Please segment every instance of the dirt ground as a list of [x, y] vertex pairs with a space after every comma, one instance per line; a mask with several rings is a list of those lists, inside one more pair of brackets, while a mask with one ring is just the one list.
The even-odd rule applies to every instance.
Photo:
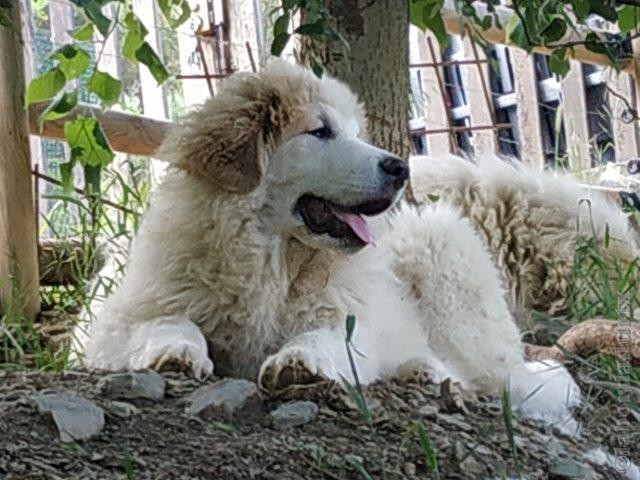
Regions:
[[[296, 392], [296, 396], [314, 400], [320, 407], [317, 417], [308, 424], [285, 430], [273, 429], [268, 413], [280, 403], [265, 399], [262, 413], [256, 417], [225, 421], [207, 420], [185, 413], [185, 397], [202, 384], [177, 373], [165, 373], [166, 388], [164, 401], [130, 400], [136, 410], [128, 418], [114, 410], [112, 401], [101, 395], [96, 385], [101, 375], [70, 371], [64, 374], [0, 371], [0, 479], [7, 479], [292, 479], [421, 479], [430, 478], [477, 479], [523, 478], [532, 479], [596, 478], [605, 479], [626, 478], [611, 468], [585, 459], [584, 454], [599, 444], [612, 453], [615, 445], [612, 416], [590, 406], [578, 413], [582, 428], [581, 436], [573, 438], [534, 422], [513, 420], [513, 441], [516, 451], [512, 452], [500, 399], [460, 395], [454, 388], [452, 393], [419, 377], [408, 380], [374, 385], [365, 391], [373, 412], [373, 420], [368, 424], [336, 385], [320, 385]], [[105, 425], [102, 432], [88, 440], [63, 443], [50, 416], [39, 412], [32, 399], [37, 392], [75, 392], [105, 409]], [[421, 422], [431, 442], [430, 448], [437, 458], [437, 473], [418, 437], [415, 422]], [[632, 453], [633, 462], [640, 462], [638, 450]], [[632, 429], [638, 429], [637, 420], [632, 420]]]

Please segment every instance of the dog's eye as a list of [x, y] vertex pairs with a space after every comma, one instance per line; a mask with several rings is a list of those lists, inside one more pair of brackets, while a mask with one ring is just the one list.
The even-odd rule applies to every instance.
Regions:
[[306, 133], [315, 137], [319, 139], [324, 140], [331, 138], [333, 134], [332, 130], [327, 126], [322, 126], [320, 128], [306, 132]]

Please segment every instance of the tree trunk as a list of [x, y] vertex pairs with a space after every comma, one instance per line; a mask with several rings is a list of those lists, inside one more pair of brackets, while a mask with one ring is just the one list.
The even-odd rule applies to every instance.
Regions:
[[366, 105], [369, 137], [373, 143], [407, 159], [412, 149], [408, 131], [408, 119], [410, 92], [408, 64], [409, 60], [409, 4], [407, 0], [345, 0], [341, 2], [327, 2], [330, 13], [336, 20], [336, 29], [346, 39], [350, 47], [347, 61], [337, 59], [316, 43], [308, 47], [320, 58], [328, 71], [348, 84]]
[[11, 18], [12, 28], [0, 27], [0, 230], [0, 312], [12, 308], [19, 308], [26, 316], [33, 317], [39, 311], [37, 245], [29, 147], [27, 115], [22, 103], [25, 89], [23, 49], [20, 38], [21, 27], [19, 9], [19, 2], [14, 2]]

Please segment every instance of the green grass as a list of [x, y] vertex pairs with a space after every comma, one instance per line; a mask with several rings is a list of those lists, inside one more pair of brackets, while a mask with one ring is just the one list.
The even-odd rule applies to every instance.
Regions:
[[[71, 333], [81, 311], [90, 311], [93, 302], [104, 298], [113, 290], [124, 267], [122, 263], [116, 265], [113, 272], [107, 275], [97, 275], [98, 259], [105, 249], [120, 249], [124, 239], [129, 239], [138, 228], [142, 212], [146, 206], [152, 181], [148, 160], [131, 158], [120, 164], [118, 168], [109, 168], [102, 172], [101, 197], [124, 209], [119, 209], [102, 202], [101, 199], [63, 191], [60, 187], [48, 186], [41, 198], [41, 204], [47, 201], [48, 213], [40, 218], [40, 237], [56, 240], [65, 253], [43, 268], [43, 273], [50, 269], [55, 269], [64, 264], [72, 279], [68, 285], [40, 286], [42, 313], [35, 320], [23, 317], [19, 292], [15, 291], [13, 304], [4, 306], [4, 311], [0, 320], [0, 367], [13, 369], [32, 368], [43, 370], [63, 371], [68, 367], [71, 350]], [[74, 248], [84, 252], [80, 257], [73, 254]], [[0, 279], [11, 284], [15, 290], [14, 279]]]

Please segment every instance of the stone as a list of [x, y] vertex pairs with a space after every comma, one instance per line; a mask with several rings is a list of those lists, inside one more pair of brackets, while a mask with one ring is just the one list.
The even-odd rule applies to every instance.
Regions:
[[450, 426], [452, 426], [459, 430], [464, 431], [472, 431], [473, 427], [463, 419], [465, 418], [460, 414], [444, 414], [440, 413], [437, 415], [437, 419], [440, 420]]
[[194, 391], [187, 399], [188, 404], [185, 410], [187, 414], [197, 415], [206, 418], [222, 418], [228, 420], [236, 419], [242, 417], [251, 417], [262, 410], [262, 402], [257, 385], [252, 382], [242, 379], [226, 379], [215, 383], [203, 386]]
[[110, 398], [127, 399], [147, 399], [157, 401], [164, 399], [165, 386], [165, 382], [162, 376], [153, 370], [140, 370], [142, 371], [116, 373], [107, 375], [100, 380], [97, 385], [98, 390], [101, 394]]
[[556, 480], [591, 480], [599, 477], [594, 470], [587, 464], [578, 462], [569, 458], [555, 457], [550, 464], [548, 471], [549, 479]]
[[450, 378], [446, 378], [440, 385], [440, 395], [437, 402], [439, 403], [442, 411], [448, 413], [459, 413], [464, 414], [468, 413], [465, 403], [464, 396], [460, 384], [456, 382], [452, 382]]
[[64, 442], [87, 439], [101, 432], [104, 426], [104, 410], [88, 400], [73, 394], [59, 393], [61, 394], [42, 394], [34, 396], [33, 399], [38, 408], [41, 412], [50, 413], [59, 432], [61, 440]]
[[273, 427], [280, 430], [283, 430], [303, 425], [313, 421], [318, 412], [318, 405], [310, 401], [296, 401], [286, 403], [280, 406], [275, 410], [270, 413]]
[[139, 413], [139, 409], [131, 403], [119, 401], [111, 401], [106, 407], [108, 412], [112, 415], [122, 418], [128, 418]]

